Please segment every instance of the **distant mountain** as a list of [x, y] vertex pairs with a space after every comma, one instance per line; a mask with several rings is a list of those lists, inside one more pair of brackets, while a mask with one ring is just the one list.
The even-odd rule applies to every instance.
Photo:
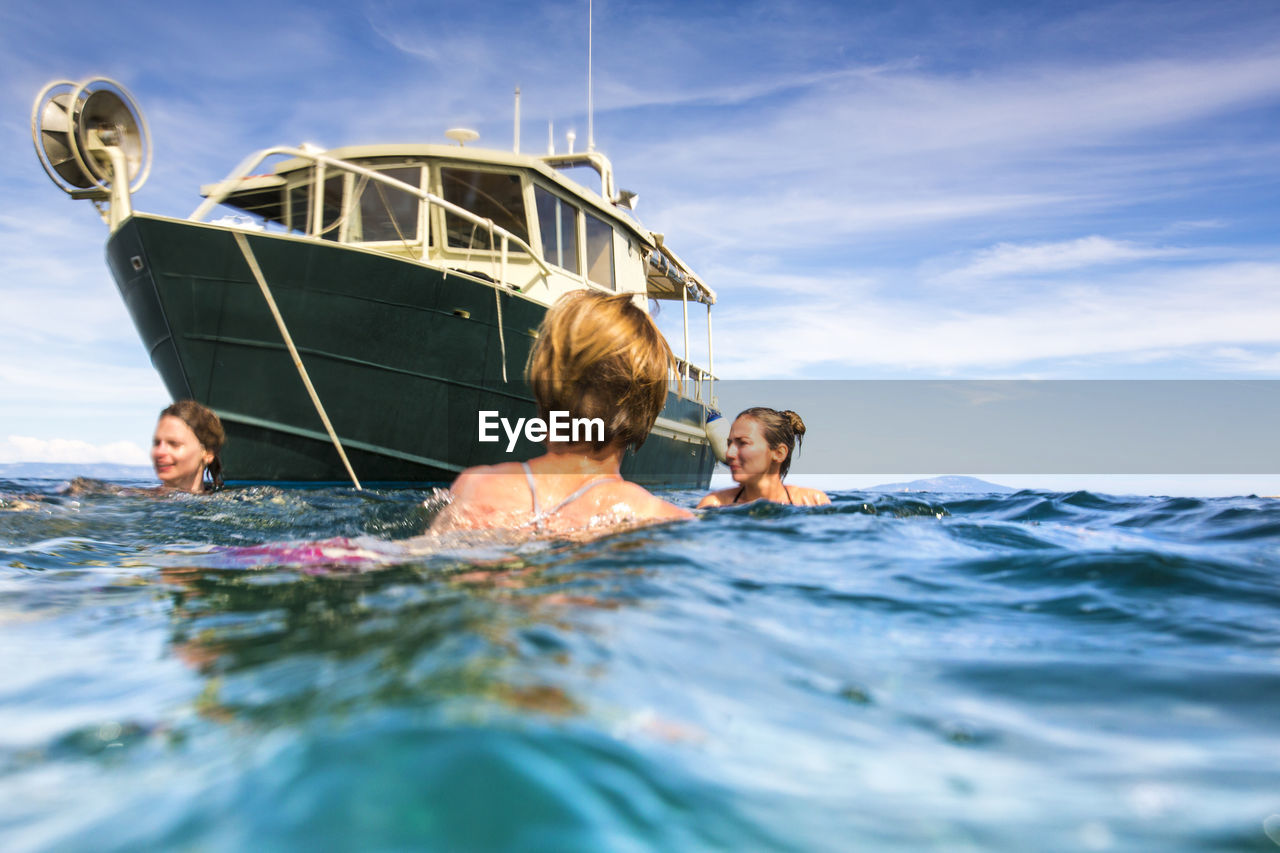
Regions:
[[1014, 493], [1018, 489], [988, 482], [971, 476], [941, 476], [932, 478], [914, 480], [909, 482], [890, 483], [869, 487], [864, 491], [891, 492], [979, 493]]
[[75, 477], [84, 477], [105, 480], [154, 480], [155, 476], [152, 467], [141, 465], [125, 465], [110, 463], [56, 463], [22, 462], [0, 464], [0, 478], [11, 479], [46, 479], [69, 480]]

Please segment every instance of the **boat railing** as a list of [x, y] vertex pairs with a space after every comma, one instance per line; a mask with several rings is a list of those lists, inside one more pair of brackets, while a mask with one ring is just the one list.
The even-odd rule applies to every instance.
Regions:
[[670, 390], [687, 399], [691, 399], [700, 404], [715, 404], [715, 377], [710, 372], [676, 356], [675, 361], [675, 370], [669, 381]]
[[[483, 228], [489, 234], [491, 245], [495, 243], [499, 246], [496, 259], [499, 268], [494, 280], [506, 287], [506, 271], [510, 248], [513, 243], [533, 260], [542, 273], [542, 280], [545, 284], [552, 271], [525, 240], [492, 221], [428, 191], [392, 177], [380, 171], [326, 155], [318, 151], [286, 146], [279, 146], [261, 150], [249, 156], [225, 178], [215, 186], [208, 196], [187, 219], [200, 222], [218, 205], [222, 203], [263, 161], [272, 156], [289, 156], [310, 161], [326, 168], [333, 168], [385, 184], [398, 190], [415, 196], [427, 204], [427, 216], [433, 204], [451, 214], [461, 217], [477, 228]], [[429, 261], [427, 241], [423, 242], [419, 261]]]

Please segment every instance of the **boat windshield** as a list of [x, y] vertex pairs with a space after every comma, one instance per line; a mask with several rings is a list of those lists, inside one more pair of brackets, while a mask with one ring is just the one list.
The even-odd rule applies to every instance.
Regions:
[[[440, 171], [443, 197], [504, 229], [527, 242], [529, 237], [521, 178], [518, 174], [453, 167], [442, 167]], [[446, 213], [445, 220], [448, 247], [472, 250], [486, 250], [491, 248], [489, 234], [482, 228], [456, 214]], [[524, 252], [518, 245], [511, 244], [509, 251]]]
[[335, 241], [339, 239], [344, 194], [345, 176], [341, 174], [327, 176], [324, 182], [323, 187], [321, 236], [326, 239]]
[[[352, 209], [349, 238], [353, 242], [410, 242], [418, 239], [418, 214], [420, 206], [419, 198], [402, 190], [375, 180], [357, 178], [356, 186], [359, 191], [358, 203]], [[414, 187], [421, 187], [422, 168], [417, 166], [381, 170], [383, 174]]]
[[310, 184], [306, 183], [292, 187], [288, 191], [288, 217], [287, 224], [290, 230], [303, 233], [310, 233]]

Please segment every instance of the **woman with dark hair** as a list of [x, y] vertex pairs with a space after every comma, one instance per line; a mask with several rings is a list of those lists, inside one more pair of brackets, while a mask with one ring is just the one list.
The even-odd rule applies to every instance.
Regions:
[[698, 508], [717, 507], [760, 500], [797, 505], [821, 505], [830, 503], [828, 496], [820, 490], [787, 485], [782, 482], [788, 471], [796, 448], [807, 430], [799, 414], [789, 410], [779, 411], [764, 407], [752, 407], [740, 413], [735, 420], [728, 437], [727, 460], [733, 479], [740, 485], [711, 493], [702, 499]]
[[225, 440], [225, 432], [217, 415], [206, 407], [192, 400], [180, 400], [165, 408], [160, 414], [152, 441], [151, 458], [157, 476], [164, 487], [194, 493], [217, 490], [223, 486], [222, 469], [219, 454]]

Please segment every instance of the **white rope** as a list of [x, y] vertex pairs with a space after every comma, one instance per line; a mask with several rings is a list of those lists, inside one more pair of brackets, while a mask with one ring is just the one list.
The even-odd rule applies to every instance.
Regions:
[[355, 474], [335, 431], [316, 392], [258, 264], [243, 232], [235, 231], [233, 235], [243, 254], [269, 307], [292, 359], [328, 434], [334, 445], [349, 476], [357, 490], [363, 490]]
[[[494, 289], [498, 330], [500, 343], [500, 351], [502, 366], [502, 376], [504, 383], [508, 381], [506, 352], [505, 351], [505, 338], [503, 326], [503, 319], [501, 301], [501, 288], [505, 286], [505, 282], [497, 281]], [[494, 223], [490, 220], [488, 229], [491, 253], [494, 251]], [[500, 277], [505, 274], [505, 253], [503, 258], [502, 271], [498, 273]]]

